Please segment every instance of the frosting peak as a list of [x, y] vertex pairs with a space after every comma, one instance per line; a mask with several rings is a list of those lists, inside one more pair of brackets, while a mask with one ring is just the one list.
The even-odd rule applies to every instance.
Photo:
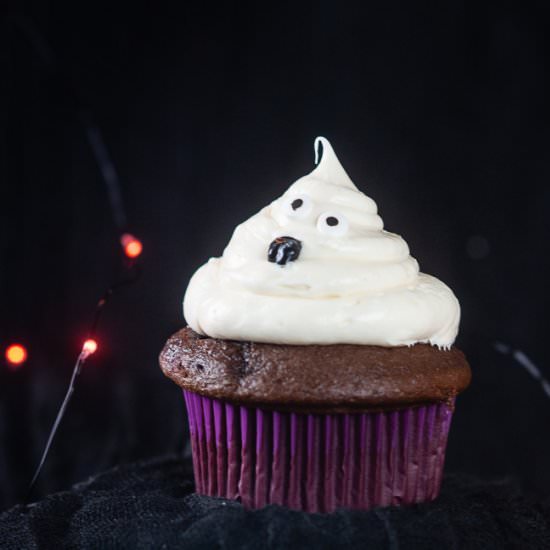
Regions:
[[[281, 197], [237, 227], [221, 258], [213, 258], [196, 272], [189, 284], [184, 301], [184, 314], [189, 325], [197, 332], [217, 338], [291, 344], [328, 344], [345, 343], [396, 346], [427, 342], [440, 347], [449, 347], [456, 337], [460, 314], [459, 304], [451, 290], [436, 278], [419, 272], [418, 262], [410, 256], [406, 242], [398, 235], [385, 231], [375, 202], [358, 190], [342, 166], [328, 140], [318, 136], [314, 144], [317, 165], [312, 172], [293, 183]], [[320, 145], [323, 154], [319, 162]]]
[[[314, 143], [315, 163], [318, 166], [310, 173], [310, 177], [314, 177], [334, 184], [357, 190], [355, 185], [350, 178], [342, 166], [330, 143], [326, 138], [320, 136], [315, 139]], [[321, 158], [319, 160], [320, 154], [320, 146], [322, 146]]]

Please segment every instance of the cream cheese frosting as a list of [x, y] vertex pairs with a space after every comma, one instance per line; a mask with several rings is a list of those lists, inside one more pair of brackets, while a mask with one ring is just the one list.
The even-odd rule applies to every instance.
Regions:
[[460, 313], [459, 303], [450, 288], [436, 278], [420, 272], [417, 261], [410, 255], [407, 243], [398, 235], [385, 231], [375, 202], [357, 189], [341, 165], [328, 140], [319, 136], [314, 143], [316, 167], [311, 173], [299, 179], [278, 199], [238, 226], [220, 258], [212, 258], [193, 275], [184, 297], [184, 315], [188, 324], [198, 333], [215, 338], [286, 344], [336, 344], [340, 343], [396, 346], [426, 343], [449, 349], [457, 335]]

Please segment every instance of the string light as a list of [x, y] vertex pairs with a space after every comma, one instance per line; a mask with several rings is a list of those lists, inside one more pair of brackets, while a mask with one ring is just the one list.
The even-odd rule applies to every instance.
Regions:
[[84, 343], [82, 349], [82, 353], [87, 355], [88, 356], [93, 354], [97, 351], [98, 347], [97, 341], [92, 338], [88, 338]]
[[27, 359], [28, 355], [26, 348], [20, 344], [12, 344], [6, 349], [5, 356], [7, 363], [13, 368], [18, 368], [24, 364]]
[[88, 338], [84, 343], [81, 351], [74, 366], [70, 382], [65, 396], [49, 434], [48, 439], [39, 463], [30, 484], [26, 499], [26, 502], [28, 502], [46, 459], [56, 434], [74, 390], [75, 382], [80, 372], [82, 367], [90, 355], [92, 355], [97, 349], [97, 342], [92, 338]]
[[[74, 391], [76, 380], [83, 366], [88, 358], [97, 351], [98, 347], [97, 340], [91, 336], [84, 341], [80, 353], [73, 368], [71, 379], [64, 399], [59, 410], [49, 435], [47, 442], [40, 460], [29, 487], [25, 501], [27, 503], [29, 502], [35, 486], [50, 449], [56, 433], [64, 415], [69, 402]], [[108, 287], [97, 303], [89, 334], [94, 335], [99, 324], [102, 313], [110, 298], [116, 290], [123, 286], [129, 285], [133, 283], [139, 278], [140, 273], [139, 264], [133, 263], [128, 266], [129, 275], [120, 279]]]
[[120, 241], [126, 256], [131, 259], [135, 259], [141, 255], [143, 248], [142, 242], [130, 233], [125, 233], [121, 236]]
[[[44, 450], [29, 487], [25, 502], [29, 502], [34, 488], [48, 454], [54, 438], [72, 395], [77, 378], [87, 359], [97, 351], [98, 344], [94, 337], [104, 309], [110, 298], [119, 288], [135, 283], [140, 276], [141, 270], [137, 259], [143, 251], [143, 245], [136, 237], [126, 231], [127, 221], [118, 174], [102, 136], [100, 129], [95, 123], [89, 108], [83, 101], [79, 90], [70, 78], [62, 79], [67, 96], [75, 107], [77, 116], [81, 124], [105, 185], [109, 204], [114, 223], [117, 228], [125, 260], [122, 265], [126, 271], [109, 286], [96, 304], [93, 319], [88, 333], [89, 337], [84, 342], [75, 363], [67, 391], [52, 427]], [[45, 66], [50, 70], [52, 75], [63, 75], [63, 67], [47, 42], [30, 20], [25, 22], [23, 31]]]

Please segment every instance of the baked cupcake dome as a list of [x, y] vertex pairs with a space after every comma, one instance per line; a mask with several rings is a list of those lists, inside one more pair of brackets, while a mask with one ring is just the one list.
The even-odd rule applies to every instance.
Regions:
[[168, 340], [160, 356], [160, 364], [164, 374], [185, 390], [208, 397], [246, 406], [309, 413], [337, 413], [370, 412], [401, 408], [439, 402], [449, 403], [468, 386], [471, 378], [470, 368], [462, 352], [455, 347], [443, 351], [424, 343], [409, 347], [393, 347], [350, 345], [307, 345], [297, 346], [223, 340], [205, 337], [186, 327], [175, 334]]

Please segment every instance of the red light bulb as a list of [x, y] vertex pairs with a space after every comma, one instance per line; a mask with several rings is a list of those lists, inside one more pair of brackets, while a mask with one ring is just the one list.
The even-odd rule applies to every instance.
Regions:
[[142, 242], [131, 234], [125, 233], [121, 236], [120, 241], [122, 246], [125, 254], [129, 259], [134, 259], [141, 255], [143, 248]]
[[98, 347], [97, 341], [89, 337], [84, 343], [82, 349], [82, 353], [86, 354], [86, 356], [87, 356], [91, 355], [97, 351]]
[[8, 363], [13, 368], [17, 368], [21, 366], [26, 360], [28, 356], [27, 350], [23, 345], [17, 344], [12, 344], [7, 348], [5, 353], [5, 357]]

